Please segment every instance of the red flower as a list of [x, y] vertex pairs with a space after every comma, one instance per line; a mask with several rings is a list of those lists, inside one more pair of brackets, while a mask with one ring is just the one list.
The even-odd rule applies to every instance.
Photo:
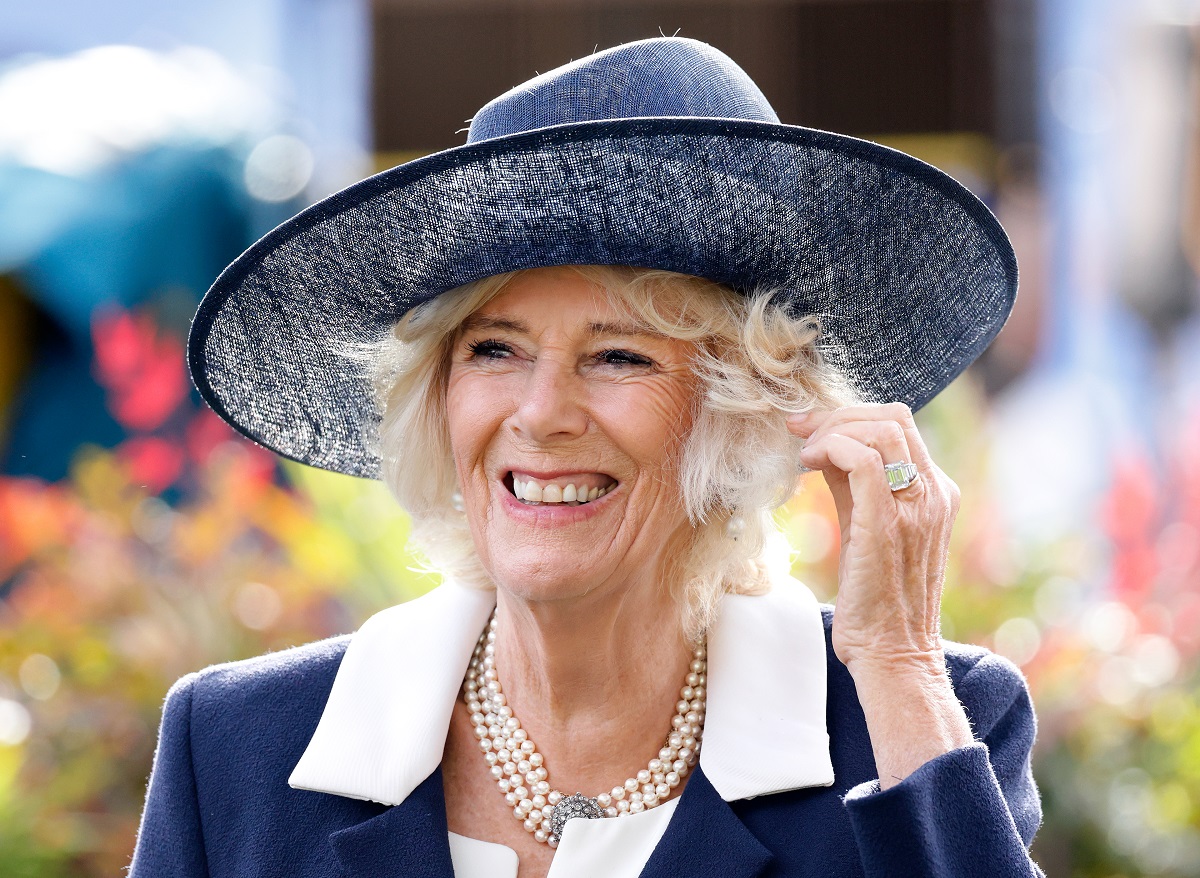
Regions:
[[117, 453], [125, 467], [131, 482], [144, 487], [152, 493], [158, 493], [173, 483], [180, 475], [184, 462], [184, 454], [177, 444], [156, 437], [137, 437], [127, 440], [118, 447]]
[[95, 348], [95, 374], [99, 383], [107, 389], [110, 411], [120, 424], [130, 430], [147, 431], [160, 427], [186, 397], [188, 385], [185, 369], [182, 343], [170, 336], [160, 334], [148, 315], [136, 315], [124, 310], [107, 308], [97, 312], [93, 320], [93, 340]]

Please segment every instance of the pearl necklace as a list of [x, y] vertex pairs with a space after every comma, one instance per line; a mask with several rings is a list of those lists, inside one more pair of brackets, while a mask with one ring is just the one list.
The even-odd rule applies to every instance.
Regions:
[[622, 816], [650, 809], [667, 800], [698, 759], [703, 729], [706, 692], [706, 647], [697, 645], [664, 746], [645, 768], [608, 792], [590, 798], [578, 793], [569, 796], [551, 788], [543, 757], [507, 704], [495, 668], [496, 615], [494, 611], [476, 646], [463, 685], [463, 698], [470, 713], [476, 739], [495, 779], [515, 817], [537, 841], [556, 848], [565, 823], [576, 816], [591, 819]]

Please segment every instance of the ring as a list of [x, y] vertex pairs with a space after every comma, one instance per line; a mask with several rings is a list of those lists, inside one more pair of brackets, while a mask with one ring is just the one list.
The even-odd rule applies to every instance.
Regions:
[[891, 491], [895, 492], [905, 489], [919, 479], [919, 471], [914, 464], [906, 462], [892, 463], [884, 465], [884, 471]]

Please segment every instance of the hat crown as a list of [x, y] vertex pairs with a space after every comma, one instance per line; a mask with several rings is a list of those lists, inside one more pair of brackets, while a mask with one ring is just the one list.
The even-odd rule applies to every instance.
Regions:
[[779, 123], [778, 116], [750, 77], [727, 55], [704, 43], [686, 38], [668, 37], [638, 41], [603, 51], [543, 73], [490, 101], [473, 117], [466, 140], [468, 144], [555, 125], [592, 121], [652, 117], [724, 118]]

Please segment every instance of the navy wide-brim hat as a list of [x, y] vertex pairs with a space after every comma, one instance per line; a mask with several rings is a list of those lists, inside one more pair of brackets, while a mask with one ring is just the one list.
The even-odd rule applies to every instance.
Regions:
[[369, 381], [341, 352], [379, 337], [408, 311], [454, 287], [501, 272], [553, 265], [617, 265], [661, 269], [713, 279], [737, 290], [776, 289], [795, 314], [818, 314], [838, 357], [864, 398], [921, 407], [967, 367], [996, 336], [1011, 309], [1018, 284], [1014, 254], [1003, 229], [985, 206], [953, 178], [903, 153], [854, 138], [782, 124], [761, 92], [731, 59], [705, 43], [664, 37], [623, 45], [545, 73], [491, 101], [474, 118], [464, 145], [392, 168], [319, 202], [266, 235], [223, 272], [201, 303], [189, 339], [189, 359], [196, 386], [214, 410], [244, 435], [290, 459], [357, 476], [378, 477], [376, 402]]

